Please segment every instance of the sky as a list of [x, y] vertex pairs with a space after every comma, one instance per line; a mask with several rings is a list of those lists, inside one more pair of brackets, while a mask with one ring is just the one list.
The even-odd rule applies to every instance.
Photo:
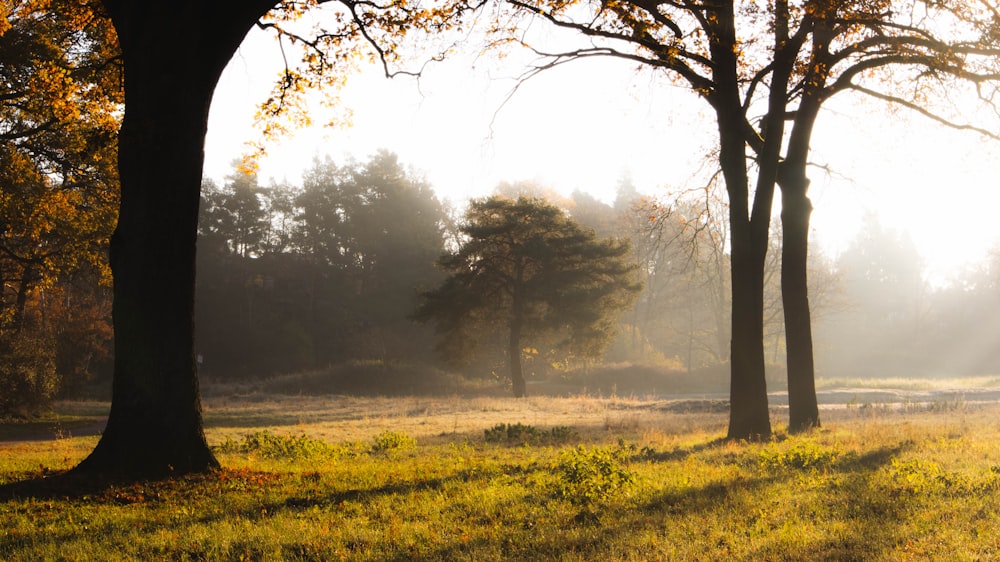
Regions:
[[[349, 79], [340, 99], [353, 113], [350, 127], [324, 128], [331, 112], [317, 103], [313, 105], [315, 125], [268, 145], [268, 154], [259, 162], [262, 186], [273, 180], [296, 184], [315, 158], [329, 156], [340, 163], [352, 157], [362, 161], [383, 147], [399, 155], [400, 161], [423, 174], [441, 197], [456, 203], [488, 194], [502, 181], [532, 181], [567, 195], [578, 189], [610, 203], [621, 178], [627, 174], [640, 192], [660, 197], [692, 185], [714, 143], [714, 122], [707, 105], [659, 76], [619, 60], [593, 59], [563, 66], [529, 79], [508, 99], [524, 60], [498, 61], [466, 54], [427, 67], [420, 81], [409, 78], [384, 79], [380, 67], [372, 67]], [[843, 250], [863, 225], [863, 218], [874, 211], [885, 226], [909, 233], [922, 253], [931, 283], [942, 284], [964, 267], [986, 255], [1000, 240], [1000, 221], [995, 219], [999, 201], [1000, 146], [972, 133], [952, 131], [905, 112], [891, 112], [878, 103], [835, 98], [828, 103], [813, 135], [812, 160], [830, 170], [812, 169], [810, 195], [814, 204], [812, 239], [816, 247], [832, 256]], [[205, 176], [220, 181], [232, 171], [232, 162], [247, 151], [245, 142], [259, 138], [252, 121], [257, 105], [265, 99], [280, 68], [280, 51], [271, 39], [254, 30], [226, 69], [213, 100], [206, 143]]]

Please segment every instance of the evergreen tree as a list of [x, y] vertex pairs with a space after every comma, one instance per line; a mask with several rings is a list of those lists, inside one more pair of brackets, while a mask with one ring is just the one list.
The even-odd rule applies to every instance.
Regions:
[[418, 320], [436, 322], [438, 333], [443, 336], [439, 350], [452, 357], [475, 352], [478, 343], [473, 336], [484, 326], [502, 326], [506, 333], [506, 354], [513, 392], [516, 397], [526, 396], [526, 386], [521, 356], [541, 339], [556, 337], [558, 346], [584, 357], [598, 357], [612, 340], [617, 314], [631, 306], [641, 289], [628, 258], [630, 247], [627, 241], [612, 239], [598, 240], [593, 231], [583, 229], [561, 210], [539, 199], [520, 197], [516, 200], [495, 196], [471, 203], [461, 230], [465, 240], [458, 249], [441, 257], [439, 264], [449, 275], [441, 286], [427, 293], [416, 314]]

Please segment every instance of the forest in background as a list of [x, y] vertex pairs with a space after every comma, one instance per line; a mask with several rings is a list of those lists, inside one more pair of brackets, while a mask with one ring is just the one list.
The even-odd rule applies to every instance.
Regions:
[[[456, 246], [461, 212], [440, 202], [429, 185], [388, 152], [380, 152], [364, 163], [319, 160], [303, 175], [301, 187], [284, 184], [260, 185], [237, 169], [220, 185], [208, 181], [203, 194], [197, 309], [198, 343], [205, 373], [226, 377], [258, 376], [353, 362], [403, 363], [436, 361], [431, 330], [409, 320], [419, 296], [443, 278], [432, 264], [445, 248]], [[868, 214], [864, 228], [839, 256], [828, 256], [813, 248], [810, 271], [811, 304], [816, 318], [818, 372], [828, 377], [955, 376], [998, 372], [1000, 354], [989, 344], [998, 327], [1000, 299], [994, 263], [957, 274], [950, 286], [932, 287], [926, 281], [918, 249], [905, 234], [882, 227], [874, 214]], [[725, 202], [716, 188], [655, 197], [638, 193], [625, 177], [610, 205], [580, 191], [566, 197], [527, 182], [501, 184], [495, 193], [510, 197], [529, 195], [546, 199], [600, 237], [628, 238], [645, 288], [635, 306], [621, 317], [618, 338], [602, 362], [643, 364], [683, 373], [717, 369], [729, 360], [729, 282]], [[766, 343], [772, 371], [780, 372], [784, 358], [780, 287], [780, 253], [776, 234], [769, 252], [766, 297]], [[543, 377], [596, 366], [537, 349], [526, 357], [534, 375]], [[482, 378], [498, 372], [502, 351], [482, 356], [462, 374]]]
[[[196, 308], [197, 350], [202, 376], [240, 381], [302, 371], [410, 368], [418, 378], [435, 368], [456, 371], [471, 379], [504, 379], [502, 342], [460, 366], [435, 353], [434, 328], [411, 320], [420, 294], [443, 281], [434, 260], [459, 244], [461, 211], [441, 201], [421, 175], [384, 150], [363, 161], [316, 160], [297, 185], [278, 183], [263, 185], [237, 165], [225, 180], [204, 182], [201, 207]], [[567, 197], [530, 182], [504, 183], [495, 192], [508, 197], [527, 195], [546, 199], [600, 237], [627, 238], [644, 288], [633, 308], [621, 316], [617, 337], [600, 362], [551, 349], [527, 348], [523, 360], [529, 381], [555, 377], [572, 382], [604, 367], [625, 378], [624, 366], [642, 367], [637, 372], [715, 379], [724, 392], [729, 340], [729, 271], [724, 199], [714, 186], [678, 194], [641, 195], [624, 176], [610, 205], [580, 191]], [[949, 285], [935, 287], [926, 282], [918, 248], [906, 235], [881, 226], [876, 215], [868, 214], [861, 231], [839, 256], [828, 256], [813, 248], [810, 267], [811, 303], [815, 318], [817, 373], [826, 378], [967, 376], [1000, 372], [1000, 351], [992, 344], [1000, 330], [1000, 295], [996, 260], [959, 273]], [[103, 263], [116, 198], [89, 196], [105, 223], [60, 211], [50, 191], [24, 189], [19, 199], [5, 198], [2, 211], [9, 226], [48, 209], [47, 231], [9, 229], [0, 258], [3, 273], [4, 412], [8, 415], [34, 412], [52, 398], [105, 391], [110, 382], [111, 330], [109, 283]], [[767, 263], [765, 331], [771, 388], [783, 387], [784, 341], [780, 297], [780, 255], [776, 231]], [[56, 249], [42, 261], [25, 252], [33, 244]]]

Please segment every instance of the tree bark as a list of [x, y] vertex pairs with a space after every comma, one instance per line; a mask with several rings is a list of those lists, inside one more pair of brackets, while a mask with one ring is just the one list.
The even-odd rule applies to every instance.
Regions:
[[818, 19], [814, 26], [810, 74], [791, 128], [786, 156], [780, 166], [778, 182], [782, 193], [782, 244], [781, 287], [785, 326], [787, 373], [789, 405], [789, 430], [793, 432], [803, 431], [820, 425], [815, 383], [814, 355], [807, 277], [808, 243], [812, 205], [807, 195], [809, 184], [807, 170], [810, 139], [825, 95], [823, 89], [828, 71], [829, 43], [835, 33], [829, 21]]
[[518, 259], [515, 265], [515, 284], [512, 293], [511, 315], [509, 325], [508, 352], [509, 370], [512, 386], [512, 393], [515, 398], [522, 398], [526, 396], [526, 382], [524, 378], [521, 357], [522, 357], [521, 336], [524, 317], [524, 306], [520, 288], [523, 274], [523, 265]]
[[119, 138], [119, 168], [122, 192], [119, 222], [112, 238], [110, 259], [114, 280], [115, 360], [111, 410], [106, 428], [95, 450], [74, 470], [126, 477], [155, 477], [206, 470], [219, 466], [204, 437], [194, 351], [193, 310], [197, 225], [204, 142], [212, 94], [223, 69], [251, 27], [274, 2], [231, 0], [208, 2], [156, 0], [104, 0], [118, 33], [125, 70], [125, 114]]
[[793, 432], [803, 431], [820, 425], [818, 403], [816, 395], [810, 310], [807, 277], [808, 239], [812, 205], [806, 193], [808, 181], [804, 176], [795, 181], [782, 182], [782, 230], [783, 234], [781, 274], [781, 287], [785, 326], [789, 412], [789, 430]]
[[766, 387], [763, 334], [763, 272], [775, 178], [759, 178], [751, 207], [750, 185], [746, 164], [746, 145], [742, 132], [745, 119], [740, 99], [738, 48], [735, 30], [734, 5], [731, 1], [716, 11], [715, 32], [711, 34], [711, 58], [716, 64], [713, 70], [716, 89], [710, 101], [717, 115], [720, 144], [719, 160], [730, 202], [731, 281], [732, 301], [732, 329], [730, 347], [730, 413], [728, 439], [768, 439], [771, 433]]
[[742, 228], [733, 228], [731, 242], [732, 309], [730, 407], [728, 438], [753, 440], [768, 439], [771, 434], [766, 385], [765, 358], [763, 343], [763, 271], [764, 253], [753, 245], [749, 222]]
[[509, 374], [511, 379], [513, 396], [516, 398], [522, 398], [526, 396], [526, 382], [523, 373], [523, 369], [521, 359], [521, 328], [519, 320], [513, 320], [510, 326], [508, 346], [509, 366]]

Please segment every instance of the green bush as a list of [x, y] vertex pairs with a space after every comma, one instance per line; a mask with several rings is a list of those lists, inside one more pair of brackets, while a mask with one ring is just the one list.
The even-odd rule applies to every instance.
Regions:
[[625, 448], [597, 447], [589, 449], [581, 445], [561, 453], [553, 468], [558, 478], [555, 487], [555, 495], [572, 503], [585, 506], [607, 502], [624, 493], [635, 481], [634, 475], [628, 468], [629, 451]]
[[926, 496], [933, 493], [945, 493], [949, 492], [964, 493], [971, 491], [978, 491], [983, 492], [990, 491], [996, 484], [995, 474], [992, 469], [984, 478], [971, 478], [967, 475], [952, 471], [943, 470], [939, 464], [931, 460], [913, 459], [904, 461], [893, 457], [889, 466], [885, 468], [882, 484], [885, 488], [895, 492], [915, 496]]
[[35, 414], [48, 405], [59, 389], [59, 378], [56, 368], [54, 346], [48, 338], [22, 334], [0, 336], [0, 417], [28, 417]]
[[780, 468], [811, 469], [827, 467], [836, 462], [842, 455], [840, 451], [835, 448], [825, 447], [813, 441], [804, 440], [795, 442], [786, 448], [770, 447], [760, 451], [758, 461], [761, 468]]
[[578, 435], [573, 429], [567, 426], [556, 426], [548, 430], [539, 430], [533, 426], [520, 423], [512, 424], [500, 423], [491, 428], [484, 430], [484, 441], [492, 443], [521, 445], [528, 444], [554, 444], [565, 443], [575, 440]]
[[538, 437], [539, 432], [535, 427], [519, 423], [513, 424], [508, 424], [502, 423], [484, 431], [484, 437], [485, 441], [493, 443], [528, 443], [533, 441]]
[[300, 460], [312, 458], [333, 456], [336, 452], [335, 448], [323, 441], [311, 438], [303, 434], [295, 436], [281, 436], [265, 430], [245, 435], [241, 444], [227, 437], [226, 441], [216, 448], [219, 452], [253, 454], [264, 458], [290, 460]]
[[388, 430], [378, 434], [374, 437], [371, 449], [373, 453], [380, 453], [395, 450], [401, 450], [412, 449], [416, 447], [417, 443], [415, 439], [402, 432], [396, 432]]

